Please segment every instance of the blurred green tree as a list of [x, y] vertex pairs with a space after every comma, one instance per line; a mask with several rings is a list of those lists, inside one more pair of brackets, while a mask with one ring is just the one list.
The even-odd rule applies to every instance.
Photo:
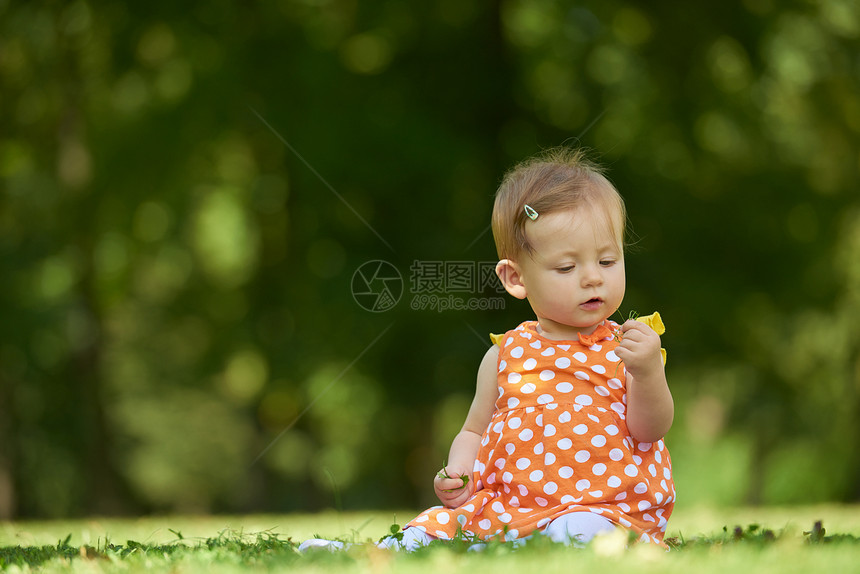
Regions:
[[[660, 310], [667, 319], [670, 379], [679, 407], [670, 438], [683, 500], [720, 503], [858, 500], [860, 479], [860, 339], [854, 326], [860, 310], [860, 157], [859, 6], [847, 0], [773, 2], [762, 0], [691, 6], [660, 0], [645, 7], [626, 1], [499, 0], [475, 4], [439, 0], [419, 5], [341, 0], [124, 5], [95, 0], [0, 3], [0, 466], [0, 517], [172, 511], [194, 512], [421, 506], [431, 502], [430, 481], [467, 409], [486, 332], [507, 329], [528, 317], [528, 307], [508, 298], [500, 311], [487, 309], [498, 294], [493, 284], [448, 285], [436, 295], [485, 308], [433, 313], [415, 293], [415, 262], [478, 266], [496, 257], [488, 227], [493, 192], [505, 168], [543, 148], [564, 143], [591, 146], [628, 202], [636, 242], [630, 253], [627, 310]], [[354, 271], [369, 260], [394, 264], [404, 280], [404, 296], [392, 310], [374, 314], [361, 308], [349, 292]]]

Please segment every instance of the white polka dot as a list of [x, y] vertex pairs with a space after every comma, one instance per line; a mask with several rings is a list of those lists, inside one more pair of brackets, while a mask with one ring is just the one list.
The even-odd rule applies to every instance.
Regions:
[[633, 524], [628, 520], [624, 519], [623, 517], [619, 517], [618, 519], [620, 524], [626, 528], [630, 528]]
[[572, 417], [569, 411], [564, 411], [559, 415], [558, 420], [560, 423], [565, 424], [571, 421]]
[[654, 458], [655, 460], [658, 464], [662, 462], [662, 456], [660, 451], [658, 449], [654, 454]]
[[441, 524], [447, 524], [450, 520], [450, 516], [448, 513], [444, 512], [441, 512], [437, 513], [436, 518], [437, 522]]
[[457, 521], [461, 527], [466, 525], [464, 524], [466, 524], [468, 520], [466, 516], [461, 514], [457, 516]]
[[540, 372], [539, 377], [542, 381], [547, 381], [552, 380], [555, 376], [555, 372], [551, 370], [544, 370]]
[[611, 436], [615, 436], [619, 433], [619, 429], [614, 425], [609, 425], [605, 427], [605, 432]]
[[428, 515], [423, 515], [417, 518], [416, 518], [415, 522], [420, 523], [425, 522], [430, 519]]
[[596, 463], [592, 468], [593, 475], [594, 474], [598, 476], [601, 476], [606, 472], [607, 468], [606, 464], [600, 463]]
[[556, 455], [551, 452], [547, 452], [545, 456], [544, 462], [546, 466], [550, 466], [554, 464], [556, 460]]
[[600, 419], [596, 416], [592, 414], [588, 414], [588, 418], [593, 421], [596, 422], [600, 423]]
[[668, 480], [671, 478], [671, 472], [669, 468], [667, 467], [663, 469], [663, 474], [665, 479]]
[[523, 356], [524, 350], [521, 346], [517, 346], [510, 351], [511, 356], [515, 358], [520, 358]]
[[649, 472], [653, 478], [657, 476], [657, 473], [656, 468], [654, 464], [650, 464], [648, 467]]
[[644, 500], [639, 502], [637, 506], [640, 511], [643, 511], [648, 509], [652, 507], [652, 506], [651, 502]]
[[534, 434], [532, 430], [528, 428], [525, 428], [524, 430], [520, 432], [518, 436], [520, 440], [524, 441], [528, 441], [532, 439]]
[[583, 463], [587, 462], [590, 458], [590, 452], [586, 450], [580, 450], [575, 453], [574, 457], [577, 462]]
[[652, 446], [652, 443], [646, 443], [642, 442], [644, 443], [640, 443], [636, 446], [639, 451], [646, 452], [650, 450]]
[[607, 381], [607, 385], [611, 388], [616, 390], [621, 389], [623, 385], [622, 384], [620, 380], [616, 378], [612, 378]]
[[573, 469], [568, 466], [562, 466], [558, 471], [559, 476], [564, 479], [568, 479], [572, 477], [574, 473]]
[[643, 461], [641, 457], [637, 455], [633, 455], [632, 459], [637, 466], [641, 466]]
[[555, 349], [551, 347], [550, 347], [548, 348], [547, 348], [541, 352], [541, 355], [546, 356], [551, 356], [555, 354]]
[[491, 508], [495, 513], [500, 513], [505, 511], [505, 508], [503, 504], [499, 501], [495, 501], [491, 504]]
[[610, 476], [607, 480], [607, 485], [611, 488], [616, 488], [622, 484], [622, 483], [621, 479], [616, 476], [612, 475], [614, 476]]
[[513, 481], [513, 477], [512, 473], [508, 472], [504, 472], [502, 476], [502, 480], [504, 484], [509, 484]]
[[535, 454], [539, 455], [543, 453], [544, 451], [544, 446], [543, 442], [538, 442], [534, 447], [533, 451], [534, 450]]
[[537, 399], [538, 404], [545, 405], [556, 402], [553, 396], [549, 394], [541, 394]]
[[586, 354], [581, 352], [578, 352], [573, 354], [573, 358], [577, 360], [577, 361], [581, 363], [585, 363], [587, 362], [587, 358]]
[[509, 523], [512, 519], [512, 515], [506, 512], [499, 515], [498, 518], [501, 522], [505, 523]]
[[508, 409], [512, 409], [518, 406], [520, 402], [516, 397], [510, 397], [507, 402]]
[[508, 426], [512, 429], [516, 429], [520, 427], [522, 423], [522, 420], [518, 417], [512, 417], [508, 422]]
[[540, 349], [542, 345], [541, 344], [540, 340], [536, 340], [529, 344], [529, 346], [535, 349]]
[[660, 484], [662, 489], [666, 492], [669, 492], [668, 486], [665, 480], [661, 480]]
[[448, 535], [445, 531], [439, 530], [437, 530], [436, 533], [437, 538], [445, 539], [446, 540], [448, 539]]
[[525, 496], [524, 497], [528, 495], [528, 489], [523, 484], [519, 484], [518, 487], [519, 492], [521, 496]]
[[528, 371], [532, 370], [537, 366], [537, 362], [536, 359], [532, 358], [528, 358], [523, 364], [523, 368]]
[[499, 469], [503, 469], [507, 459], [501, 458], [495, 460], [494, 465], [495, 467]]
[[610, 395], [610, 391], [606, 388], [602, 386], [595, 386], [594, 390], [597, 394], [601, 396], [606, 397]]
[[532, 383], [525, 383], [520, 387], [520, 391], [525, 394], [529, 394], [534, 392], [536, 390], [536, 386]]
[[582, 371], [577, 371], [573, 374], [577, 379], [585, 381], [590, 381], [590, 378], [588, 374]]
[[521, 373], [516, 372], [513, 372], [509, 373], [507, 378], [507, 382], [511, 384], [517, 384], [521, 381], [522, 377]]
[[542, 491], [548, 495], [554, 495], [558, 490], [558, 485], [554, 482], [550, 481], [545, 484]]
[[504, 426], [504, 422], [503, 421], [499, 421], [493, 425], [493, 432], [497, 434], [500, 433]]
[[548, 505], [548, 501], [545, 498], [541, 497], [535, 497], [535, 503], [539, 505], [537, 506], [545, 507]]
[[584, 424], [578, 424], [572, 429], [575, 434], [579, 435], [583, 435], [588, 432], [588, 427]]
[[643, 494], [649, 490], [647, 486], [644, 482], [640, 482], [636, 484], [634, 488], [634, 492], [638, 494]]
[[572, 447], [572, 443], [571, 439], [567, 438], [562, 438], [562, 439], [558, 441], [557, 445], [559, 449], [563, 450], [567, 450], [571, 448]]
[[591, 444], [594, 446], [599, 448], [605, 446], [606, 442], [606, 438], [602, 435], [595, 435], [591, 440]]
[[569, 393], [573, 390], [573, 386], [571, 383], [567, 382], [563, 382], [556, 385], [556, 390], [561, 393]]
[[559, 344], [558, 347], [563, 350], [565, 351], [569, 351], [570, 347], [570, 345], [568, 344]]
[[503, 372], [507, 365], [505, 360], [503, 359], [501, 360], [500, 361], [498, 367], [499, 372]]
[[581, 405], [586, 406], [593, 404], [593, 400], [590, 396], [582, 394], [584, 395], [579, 395], [575, 398], [574, 402]]
[[543, 427], [543, 414], [539, 414], [535, 419], [535, 423], [540, 427]]
[[600, 374], [605, 374], [606, 372], [606, 368], [601, 365], [593, 365], [591, 368], [593, 372]]
[[620, 414], [624, 414], [625, 410], [626, 410], [624, 405], [620, 403], [616, 402], [613, 402], [610, 406], [614, 411]]
[[598, 498], [602, 496], [603, 495], [603, 491], [601, 490], [597, 490], [593, 491], [590, 491], [588, 494], [593, 497], [596, 498]]
[[629, 464], [625, 467], [624, 471], [626, 475], [630, 477], [634, 477], [638, 475], [638, 471], [637, 467], [633, 464]]
[[560, 369], [564, 369], [568, 368], [571, 364], [571, 362], [569, 358], [565, 357], [559, 357], [554, 363], [556, 367]]
[[606, 359], [611, 362], [619, 362], [620, 360], [617, 355], [613, 351], [609, 351], [606, 355]]
[[582, 491], [585, 490], [591, 486], [591, 482], [586, 479], [580, 479], [580, 480], [576, 482], [575, 487], [578, 491]]
[[544, 436], [549, 437], [553, 436], [556, 434], [556, 430], [555, 426], [551, 424], [547, 424], [544, 430]]
[[543, 472], [540, 470], [535, 470], [529, 474], [529, 479], [534, 482], [538, 482], [542, 480], [543, 478]]
[[513, 343], [514, 340], [513, 337], [508, 337], [505, 341], [504, 346], [506, 347]]
[[516, 447], [513, 443], [509, 443], [505, 445], [505, 451], [506, 451], [508, 455], [510, 455], [514, 453]]
[[658, 504], [662, 502], [664, 497], [664, 495], [658, 491], [656, 492], [654, 492], [654, 497], [656, 501]]
[[494, 472], [487, 477], [487, 483], [490, 484], [494, 484], [496, 480], [496, 473]]
[[531, 461], [527, 458], [521, 458], [517, 460], [516, 465], [519, 470], [523, 470], [529, 467], [531, 463]]

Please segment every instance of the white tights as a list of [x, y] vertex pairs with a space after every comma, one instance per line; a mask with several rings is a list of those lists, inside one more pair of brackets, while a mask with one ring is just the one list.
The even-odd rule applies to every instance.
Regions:
[[[540, 534], [547, 536], [553, 541], [577, 546], [581, 546], [586, 544], [599, 534], [613, 531], [616, 527], [611, 521], [597, 514], [590, 512], [573, 512], [561, 516], [550, 522]], [[407, 527], [403, 532], [402, 540], [388, 538], [379, 543], [378, 547], [399, 550], [412, 551], [433, 541], [437, 538], [415, 527]]]

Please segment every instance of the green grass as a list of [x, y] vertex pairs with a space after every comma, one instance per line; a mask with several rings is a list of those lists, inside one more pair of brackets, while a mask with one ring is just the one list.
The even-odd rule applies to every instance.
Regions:
[[538, 539], [516, 550], [507, 544], [490, 545], [483, 553], [466, 552], [465, 544], [439, 544], [409, 555], [380, 550], [370, 545], [356, 546], [347, 552], [298, 554], [295, 549], [298, 542], [316, 535], [361, 542], [384, 536], [392, 522], [408, 520], [415, 512], [326, 513], [313, 515], [270, 515], [235, 517], [151, 517], [132, 520], [106, 519], [67, 521], [0, 523], [0, 569], [11, 572], [120, 572], [223, 573], [253, 571], [267, 572], [386, 573], [390, 572], [495, 574], [522, 569], [548, 574], [577, 572], [604, 573], [624, 571], [672, 573], [747, 572], [860, 572], [860, 506], [817, 506], [790, 508], [720, 509], [678, 509], [671, 520], [669, 535], [677, 549], [668, 553], [640, 544], [625, 550], [625, 537], [607, 538], [581, 551]]

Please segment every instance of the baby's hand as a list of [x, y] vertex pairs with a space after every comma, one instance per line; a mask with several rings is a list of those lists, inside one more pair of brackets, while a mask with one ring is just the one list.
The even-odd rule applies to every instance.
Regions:
[[473, 486], [470, 479], [471, 471], [457, 465], [448, 465], [438, 472], [434, 480], [434, 489], [437, 496], [444, 506], [451, 508], [455, 508], [463, 504], [471, 495], [473, 491]]
[[616, 355], [623, 361], [628, 373], [636, 379], [645, 379], [663, 370], [663, 365], [660, 336], [650, 327], [640, 321], [628, 320], [621, 327], [622, 339], [615, 351]]

